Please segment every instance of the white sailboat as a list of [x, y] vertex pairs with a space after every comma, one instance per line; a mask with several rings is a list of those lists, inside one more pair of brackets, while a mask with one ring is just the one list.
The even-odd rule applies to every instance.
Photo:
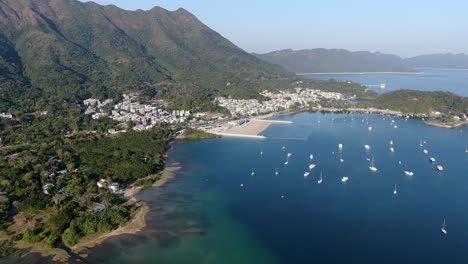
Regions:
[[441, 228], [441, 230], [442, 234], [447, 235], [446, 224], [445, 217], [443, 223], [443, 224]]
[[428, 154], [430, 152], [426, 149], [424, 149], [423, 152], [424, 154]]
[[437, 165], [437, 170], [439, 171], [443, 171], [444, 169], [445, 168], [441, 165]]
[[393, 141], [391, 139], [390, 144], [391, 145], [393, 145]]
[[311, 174], [309, 172], [304, 172], [304, 177], [307, 177]]
[[323, 182], [322, 173], [321, 171], [320, 178], [317, 182], [319, 184], [321, 184]]
[[368, 130], [371, 131], [372, 130], [372, 126], [369, 126]]
[[371, 166], [369, 168], [371, 171], [376, 172], [377, 170], [377, 169], [374, 165], [374, 158], [372, 158], [371, 162]]
[[276, 169], [275, 174], [276, 175], [278, 175], [279, 174], [278, 169]]
[[465, 153], [468, 153], [468, 148], [465, 148]]
[[390, 147], [390, 151], [393, 152], [395, 151], [393, 147]]
[[288, 153], [287, 155], [288, 159], [292, 154], [293, 153]]
[[251, 175], [252, 176], [256, 175], [255, 174], [254, 170], [252, 170]]
[[281, 148], [284, 150], [287, 148], [284, 146]]
[[420, 139], [420, 141], [419, 146], [422, 147], [423, 147], [422, 139]]
[[316, 164], [310, 164], [309, 166], [309, 170], [311, 170], [315, 168], [316, 166]]
[[309, 158], [311, 159], [309, 160], [313, 160], [314, 156], [313, 154], [310, 154]]
[[434, 157], [430, 157], [429, 159], [432, 163], [436, 162], [436, 159]]
[[342, 162], [343, 164], [344, 161], [341, 157], [340, 162]]
[[288, 161], [286, 161], [285, 160], [284, 165], [288, 165]]
[[260, 155], [262, 156], [263, 155], [263, 151], [260, 151]]
[[411, 171], [404, 171], [405, 175], [409, 176], [413, 176], [415, 174]]
[[341, 181], [344, 183], [346, 183], [348, 181], [349, 177], [343, 176], [345, 177], [342, 177]]
[[342, 144], [338, 144], [339, 151], [340, 150], [342, 150], [343, 146]]
[[393, 194], [396, 195], [397, 193], [397, 187], [396, 183], [394, 189]]
[[365, 149], [368, 150], [370, 149], [370, 146], [368, 145], [364, 145]]

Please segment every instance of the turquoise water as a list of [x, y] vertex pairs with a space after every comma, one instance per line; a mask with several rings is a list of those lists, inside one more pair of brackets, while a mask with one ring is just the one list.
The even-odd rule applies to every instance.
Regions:
[[[179, 162], [183, 167], [172, 181], [161, 188], [148, 189], [139, 196], [153, 206], [147, 217], [148, 225], [141, 233], [113, 238], [89, 252], [91, 256], [84, 262], [97, 263], [364, 263], [468, 263], [468, 257], [468, 175], [468, 154], [464, 152], [468, 142], [468, 128], [448, 129], [426, 126], [420, 120], [395, 118], [378, 115], [302, 113], [277, 118], [294, 121], [292, 125], [274, 125], [264, 132], [266, 140], [257, 140], [228, 138], [189, 142], [177, 142], [170, 154], [170, 163]], [[308, 168], [311, 153], [317, 166], [306, 179], [303, 174]], [[443, 236], [440, 229], [445, 216], [449, 235]], [[372, 174], [367, 158], [373, 158], [378, 171]], [[419, 145], [421, 139], [430, 155], [425, 155]], [[445, 169], [442, 173], [436, 171], [435, 164], [442, 164]], [[284, 165], [288, 151], [292, 153], [288, 166]], [[403, 170], [413, 170], [414, 176], [405, 176]], [[395, 153], [389, 152], [391, 139], [394, 143]], [[348, 176], [349, 180], [345, 185], [341, 181], [342, 176]], [[438, 160], [434, 165], [428, 161], [432, 156]], [[323, 184], [316, 182], [323, 171]], [[398, 194], [393, 196], [394, 184], [398, 186]], [[343, 144], [342, 152], [337, 151], [339, 143]], [[364, 144], [370, 145], [370, 151], [365, 151]], [[394, 128], [391, 119], [395, 120], [398, 128]], [[274, 175], [277, 168], [280, 175]]]
[[420, 69], [424, 74], [340, 74], [327, 74], [307, 75], [306, 78], [325, 80], [333, 79], [340, 80], [348, 80], [365, 85], [377, 85], [382, 83], [386, 83], [386, 89], [382, 90], [376, 87], [371, 87], [371, 89], [380, 93], [383, 92], [393, 91], [399, 89], [410, 89], [428, 91], [442, 90], [446, 91], [450, 91], [456, 94], [464, 96], [468, 96], [468, 70], [438, 70]]

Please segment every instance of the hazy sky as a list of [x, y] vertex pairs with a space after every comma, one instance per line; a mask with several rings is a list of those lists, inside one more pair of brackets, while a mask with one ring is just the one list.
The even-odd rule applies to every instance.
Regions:
[[100, 4], [113, 4], [127, 10], [148, 9], [158, 5], [172, 11], [182, 7], [193, 13], [203, 22], [248, 52], [267, 52], [280, 49], [343, 48], [355, 51], [360, 50], [378, 51], [397, 54], [404, 57], [430, 53], [468, 53], [468, 0], [383, 0], [290, 0], [286, 1], [266, 0], [229, 0], [225, 1], [215, 0], [94, 0]]

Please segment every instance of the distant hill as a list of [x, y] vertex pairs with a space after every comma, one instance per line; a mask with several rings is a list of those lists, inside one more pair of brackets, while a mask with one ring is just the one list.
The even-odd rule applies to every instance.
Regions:
[[423, 55], [410, 58], [404, 59], [404, 63], [409, 67], [420, 68], [432, 68], [455, 69], [468, 69], [468, 55], [462, 54], [432, 54], [428, 55]]
[[183, 8], [173, 12], [157, 7], [147, 11], [126, 11], [113, 6], [101, 6], [92, 2], [84, 3], [74, 0], [0, 0], [0, 111], [7, 109], [19, 101], [23, 102], [23, 106], [47, 106], [47, 100], [54, 100], [60, 102], [75, 102], [88, 97], [108, 97], [122, 92], [139, 90], [164, 96], [183, 97], [211, 97], [215, 94], [224, 93], [239, 95], [249, 95], [256, 92], [258, 82], [286, 78], [292, 75], [278, 66], [267, 63], [247, 53], [205, 25]]
[[353, 52], [342, 49], [312, 49], [295, 51], [287, 48], [286, 50], [276, 51], [264, 54], [253, 54], [256, 56], [268, 62], [279, 65], [290, 71], [297, 73], [328, 73], [351, 72], [404, 72], [413, 71], [411, 68], [406, 66], [400, 57], [393, 55], [363, 51]]

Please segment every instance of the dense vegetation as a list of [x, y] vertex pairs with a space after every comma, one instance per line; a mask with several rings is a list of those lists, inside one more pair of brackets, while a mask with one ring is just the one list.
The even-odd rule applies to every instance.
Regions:
[[101, 178], [116, 182], [123, 186], [147, 175], [159, 172], [163, 168], [165, 154], [169, 143], [173, 138], [175, 132], [171, 128], [163, 124], [145, 132], [131, 132], [107, 137], [105, 130], [115, 125], [109, 120], [94, 120], [82, 116], [78, 110], [70, 109], [59, 113], [42, 116], [27, 115], [16, 121], [0, 119], [0, 133], [4, 146], [0, 147], [0, 226], [12, 240], [21, 240], [34, 243], [42, 242], [52, 247], [62, 240], [69, 246], [76, 243], [82, 236], [114, 229], [128, 220], [134, 209], [126, 201], [105, 188], [98, 188], [96, 183]]
[[194, 16], [182, 8], [173, 12], [158, 8], [147, 11], [125, 11], [113, 6], [104, 6], [72, 0], [43, 0], [39, 1], [27, 0], [6, 0], [0, 2], [0, 90], [2, 94], [0, 100], [0, 111], [12, 110], [27, 107], [31, 109], [44, 110], [50, 102], [61, 102], [76, 103], [89, 97], [100, 98], [114, 98], [123, 92], [132, 91], [140, 91], [150, 96], [162, 98], [182, 98], [183, 104], [195, 105], [202, 109], [216, 108], [208, 102], [216, 95], [225, 94], [236, 96], [252, 96], [258, 92], [257, 85], [263, 81], [288, 78], [292, 75], [278, 66], [266, 63], [240, 49], [201, 22]]
[[427, 114], [433, 112], [439, 112], [447, 114], [468, 114], [468, 98], [459, 96], [452, 93], [439, 91], [435, 92], [431, 92], [408, 90], [400, 90], [392, 92], [385, 93], [378, 96], [372, 103], [373, 106], [383, 109], [388, 109], [401, 111], [407, 113], [422, 113]]
[[218, 138], [219, 136], [202, 131], [189, 128], [186, 128], [183, 133], [182, 136], [184, 139], [190, 140], [209, 139]]

